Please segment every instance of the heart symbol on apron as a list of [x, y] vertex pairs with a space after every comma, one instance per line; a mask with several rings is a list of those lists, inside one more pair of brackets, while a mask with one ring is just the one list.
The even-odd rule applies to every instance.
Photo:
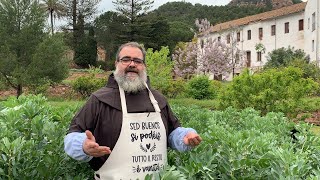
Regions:
[[149, 143], [150, 144], [146, 144], [147, 149], [150, 149], [151, 144]]

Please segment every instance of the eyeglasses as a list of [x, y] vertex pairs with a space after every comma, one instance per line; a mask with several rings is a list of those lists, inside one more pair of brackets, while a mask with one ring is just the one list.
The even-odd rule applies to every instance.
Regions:
[[139, 65], [140, 65], [144, 64], [144, 60], [143, 60], [139, 58], [135, 58], [127, 57], [128, 56], [121, 58], [120, 61], [123, 65], [129, 65], [133, 60], [134, 64]]

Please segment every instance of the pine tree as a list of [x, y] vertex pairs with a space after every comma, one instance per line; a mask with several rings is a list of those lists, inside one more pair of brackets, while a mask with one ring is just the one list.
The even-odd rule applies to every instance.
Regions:
[[140, 19], [142, 18], [139, 18], [143, 16], [152, 8], [152, 4], [155, 2], [152, 0], [117, 0], [112, 2], [115, 6], [117, 11], [121, 14], [128, 19], [129, 24], [128, 25], [128, 31], [129, 36], [125, 37], [124, 37], [126, 42], [126, 40], [133, 41], [138, 41], [136, 40], [143, 38], [141, 39], [147, 38], [142, 34], [145, 34], [141, 32], [145, 31], [150, 28], [150, 24], [142, 21]]

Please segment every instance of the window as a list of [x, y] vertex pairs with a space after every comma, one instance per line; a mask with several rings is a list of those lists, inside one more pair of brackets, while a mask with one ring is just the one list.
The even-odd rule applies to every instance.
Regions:
[[205, 40], [201, 39], [201, 44], [200, 42], [201, 48], [204, 48], [204, 41]]
[[263, 28], [259, 28], [259, 39], [262, 40], [263, 36]]
[[301, 19], [299, 21], [299, 31], [305, 30], [304, 29], [304, 21], [305, 20]]
[[237, 42], [240, 42], [240, 32], [237, 32]]
[[251, 51], [247, 51], [246, 54], [247, 59], [247, 63], [246, 64], [249, 69], [251, 66]]
[[240, 52], [237, 52], [235, 56], [235, 62], [237, 65], [240, 61]]
[[289, 22], [286, 22], [285, 25], [285, 33], [289, 33]]
[[214, 80], [221, 81], [222, 81], [222, 74], [218, 75], [214, 75]]
[[219, 43], [221, 41], [221, 37], [219, 35], [218, 39]]
[[314, 52], [315, 48], [314, 40], [312, 40], [312, 52]]
[[251, 30], [248, 30], [247, 33], [247, 39], [250, 40], [251, 40]]
[[312, 16], [312, 31], [316, 30], [315, 29], [315, 21], [316, 23], [315, 18], [315, 13], [313, 13]]
[[229, 45], [230, 41], [230, 34], [228, 34], [227, 37], [227, 42]]
[[308, 29], [310, 29], [310, 18], [308, 18]]
[[277, 35], [276, 34], [276, 25], [272, 25], [271, 28], [271, 36]]
[[262, 53], [261, 52], [257, 52], [257, 61], [260, 62], [261, 62], [262, 58]]

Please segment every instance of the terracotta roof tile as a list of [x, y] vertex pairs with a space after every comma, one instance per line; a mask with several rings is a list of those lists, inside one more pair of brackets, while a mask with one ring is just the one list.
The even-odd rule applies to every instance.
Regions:
[[262, 21], [278, 17], [295, 13], [300, 12], [305, 10], [306, 2], [301, 2], [303, 3], [300, 3], [289, 6], [274, 10], [246, 17], [230, 21], [218, 24], [210, 28], [210, 32], [218, 32], [222, 30], [228, 29], [232, 27], [236, 27], [241, 25], [245, 25], [249, 24], [253, 22]]

